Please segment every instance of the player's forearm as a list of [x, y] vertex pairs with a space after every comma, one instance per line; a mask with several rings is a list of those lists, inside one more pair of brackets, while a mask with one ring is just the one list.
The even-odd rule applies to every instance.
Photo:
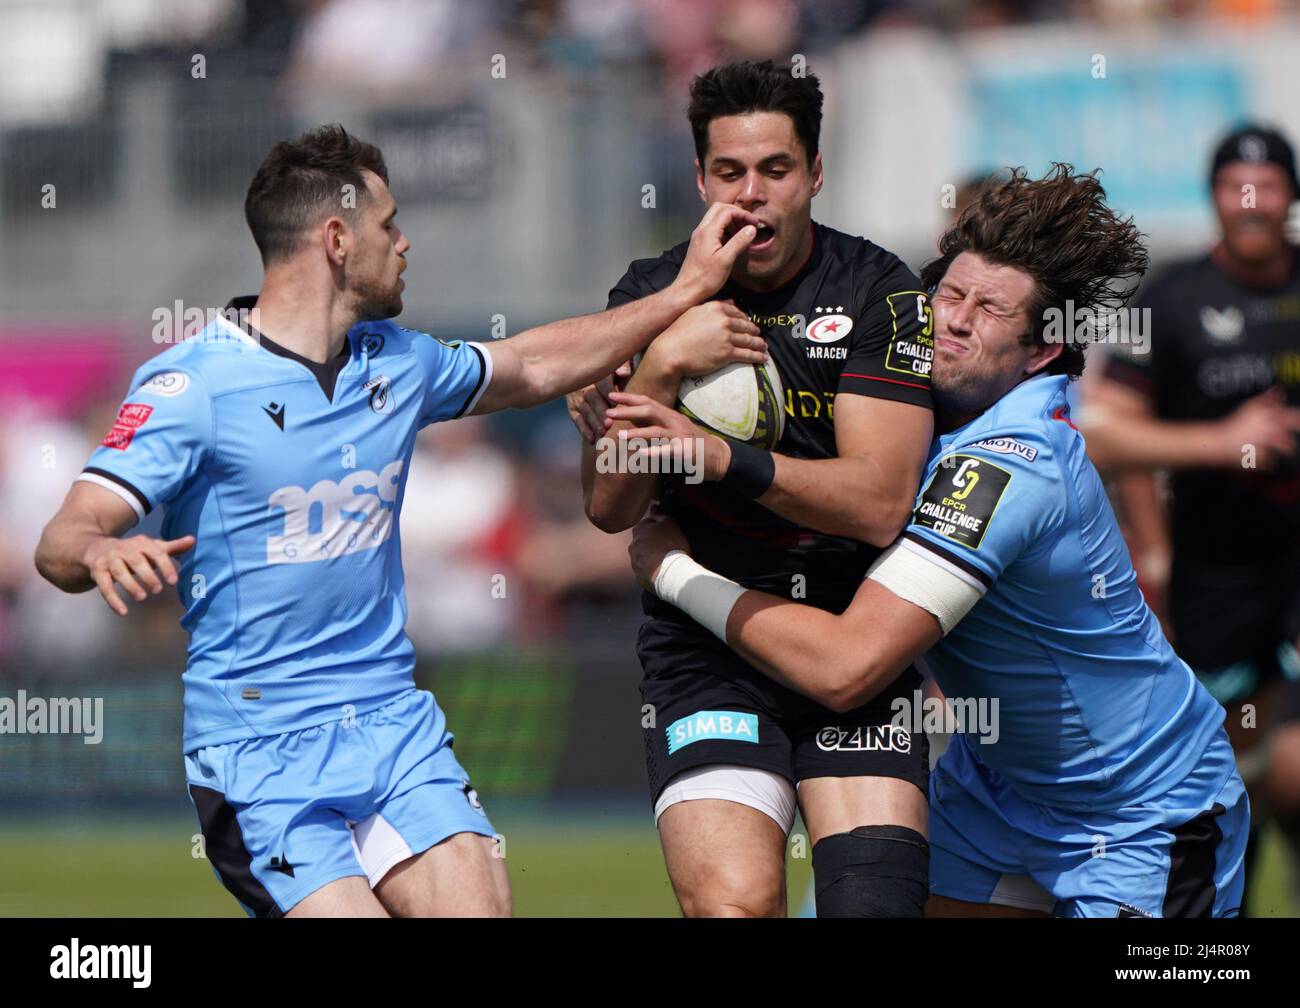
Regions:
[[[652, 473], [635, 473], [624, 471], [624, 467], [608, 464], [627, 455], [618, 451], [619, 430], [627, 430], [629, 437], [636, 437], [636, 427], [626, 422], [616, 422], [594, 446], [584, 444], [583, 457], [584, 505], [589, 520], [604, 532], [619, 532], [631, 527], [645, 514], [658, 491], [658, 477]], [[681, 378], [667, 363], [658, 359], [652, 348], [629, 380], [627, 391], [648, 396], [668, 406], [674, 405]]]
[[1098, 468], [1120, 469], [1129, 468], [1203, 468], [1230, 466], [1235, 460], [1225, 448], [1221, 425], [1211, 422], [1186, 422], [1164, 421], [1153, 418], [1112, 415], [1106, 412], [1089, 410], [1085, 415], [1083, 431], [1089, 456]]
[[61, 590], [70, 593], [88, 592], [95, 585], [84, 559], [92, 543], [107, 536], [90, 517], [75, 517], [56, 516], [44, 529], [34, 557], [35, 566], [42, 577]]
[[664, 290], [605, 312], [554, 322], [524, 332], [505, 342], [518, 357], [523, 380], [520, 393], [510, 405], [521, 407], [536, 405], [599, 380], [645, 349], [650, 342], [689, 308], [705, 298], [682, 285], [674, 284]]
[[757, 501], [765, 507], [790, 521], [827, 534], [843, 536], [883, 547], [892, 542], [906, 524], [915, 498], [916, 480], [885, 472], [872, 458], [865, 456], [812, 460], [775, 455], [775, 474], [772, 485]]
[[907, 662], [891, 663], [885, 655], [877, 654], [871, 636], [849, 635], [842, 618], [826, 611], [751, 589], [739, 597], [726, 621], [726, 644], [768, 677], [832, 710], [847, 711], [867, 702], [899, 675]]
[[658, 490], [658, 477], [652, 474], [635, 474], [618, 471], [619, 452], [616, 432], [611, 432], [593, 445], [584, 442], [582, 450], [582, 476], [585, 515], [594, 526], [607, 533], [618, 533], [632, 527], [647, 511]]

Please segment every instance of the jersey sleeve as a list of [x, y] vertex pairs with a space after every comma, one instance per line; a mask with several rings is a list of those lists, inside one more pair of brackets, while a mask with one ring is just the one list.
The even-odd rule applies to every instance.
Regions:
[[491, 355], [477, 344], [459, 340], [446, 342], [424, 333], [414, 333], [412, 345], [425, 372], [425, 397], [419, 421], [420, 427], [466, 415], [472, 411], [491, 381], [492, 371]]
[[928, 299], [914, 275], [900, 264], [890, 271], [864, 296], [851, 332], [849, 352], [837, 386], [837, 393], [850, 393], [905, 402], [931, 408], [930, 375], [933, 352], [933, 318]]
[[982, 595], [1019, 558], [1046, 546], [1066, 518], [1068, 490], [1046, 439], [1020, 434], [988, 437], [969, 446], [949, 448], [930, 463], [913, 515], [901, 538], [902, 545], [965, 581]]
[[78, 480], [95, 483], [119, 495], [135, 512], [140, 521], [155, 507], [171, 501], [205, 462], [213, 439], [213, 412], [209, 388], [193, 370], [145, 366], [135, 373], [130, 391], [98, 448], [92, 454]]

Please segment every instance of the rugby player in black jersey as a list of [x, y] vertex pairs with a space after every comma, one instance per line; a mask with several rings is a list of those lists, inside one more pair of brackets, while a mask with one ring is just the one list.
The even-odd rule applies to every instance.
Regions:
[[[929, 380], [932, 316], [919, 281], [897, 257], [869, 242], [812, 222], [811, 202], [824, 180], [818, 145], [822, 98], [818, 80], [766, 62], [718, 66], [693, 81], [689, 113], [697, 154], [697, 185], [702, 200], [739, 205], [763, 223], [717, 298], [733, 300], [759, 328], [785, 387], [786, 428], [776, 452], [705, 438], [704, 483], [625, 472], [596, 472], [594, 438], [646, 420], [646, 411], [673, 406], [683, 376], [711, 372], [719, 363], [681, 324], [652, 343], [622, 392], [593, 389], [570, 398], [570, 412], [588, 435], [583, 468], [587, 513], [606, 532], [631, 528], [657, 497], [661, 509], [678, 520], [700, 561], [742, 583], [839, 613], [848, 605], [871, 562], [907, 522], [933, 431]], [[925, 738], [891, 726], [891, 699], [920, 687], [913, 669], [868, 705], [838, 714], [762, 676], [691, 619], [647, 594], [639, 640], [648, 774], [667, 868], [685, 915], [784, 915], [786, 843], [797, 803], [809, 831], [819, 916], [920, 916], [927, 894], [926, 791], [929, 752]], [[671, 283], [685, 254], [685, 243], [654, 259], [635, 261], [610, 293], [610, 307], [643, 297]]]
[[[1258, 830], [1270, 811], [1300, 851], [1300, 514], [1300, 461], [1296, 455], [1300, 420], [1300, 257], [1284, 231], [1289, 207], [1300, 195], [1294, 153], [1280, 133], [1249, 125], [1225, 137], [1212, 158], [1210, 187], [1222, 237], [1207, 254], [1171, 265], [1152, 283], [1139, 304], [1150, 309], [1149, 353], [1139, 342], [1113, 355], [1081, 418], [1094, 462], [1117, 471], [1120, 502], [1129, 515], [1131, 549], [1149, 591], [1156, 599], [1168, 592], [1168, 618], [1176, 649], [1229, 711], [1226, 722], [1251, 799], [1254, 826], [1246, 860], [1248, 883]], [[1171, 509], [1167, 519], [1150, 470], [1171, 469]]]

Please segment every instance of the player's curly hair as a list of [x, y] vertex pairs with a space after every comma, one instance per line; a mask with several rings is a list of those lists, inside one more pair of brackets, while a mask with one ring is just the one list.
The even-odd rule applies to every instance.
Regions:
[[[991, 176], [960, 218], [939, 240], [940, 256], [923, 267], [921, 278], [927, 289], [933, 292], [956, 257], [967, 250], [994, 264], [1012, 267], [1033, 277], [1035, 288], [1028, 310], [1030, 328], [1022, 338], [1025, 345], [1044, 341], [1048, 308], [1064, 310], [1066, 301], [1098, 313], [1118, 311], [1127, 301], [1146, 272], [1149, 259], [1143, 236], [1130, 217], [1122, 218], [1105, 203], [1106, 195], [1095, 171], [1079, 175], [1071, 164], [1057, 163], [1040, 179], [1030, 179], [1024, 167], [1010, 170], [1010, 175]], [[1084, 343], [1066, 340], [1061, 355], [1046, 368], [1046, 373], [1080, 376], [1084, 369]]]
[[[306, 229], [330, 213], [348, 213], [360, 208], [371, 198], [361, 171], [369, 170], [388, 183], [387, 169], [380, 149], [349, 134], [340, 124], [330, 124], [311, 129], [292, 140], [275, 143], [261, 164], [247, 191], [244, 208], [246, 220], [265, 264], [295, 252]], [[342, 200], [344, 184], [355, 185], [356, 207], [346, 207]]]
[[823, 100], [819, 79], [811, 73], [796, 74], [793, 65], [778, 65], [770, 59], [759, 62], [739, 61], [715, 67], [697, 76], [692, 82], [688, 111], [697, 157], [703, 167], [708, 151], [708, 129], [712, 119], [755, 112], [777, 112], [789, 116], [811, 166], [818, 152]]

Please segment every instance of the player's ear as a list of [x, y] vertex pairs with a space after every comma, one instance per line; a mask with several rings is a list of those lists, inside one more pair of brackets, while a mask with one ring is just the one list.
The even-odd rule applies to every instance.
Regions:
[[702, 202], [707, 205], [709, 201], [707, 197], [705, 188], [703, 170], [701, 163], [698, 158], [694, 162], [696, 174], [697, 191]]
[[1030, 377], [1041, 372], [1062, 354], [1064, 347], [1063, 343], [1057, 342], [1037, 342], [1033, 347], [1031, 354], [1025, 366], [1025, 378]]
[[824, 179], [823, 176], [823, 165], [820, 151], [814, 158], [811, 169], [812, 183], [812, 187], [811, 191], [813, 196], [817, 195], [822, 187]]
[[325, 220], [321, 226], [321, 233], [327, 258], [332, 266], [340, 266], [344, 264], [350, 244], [350, 237], [345, 223], [341, 217], [331, 216]]

